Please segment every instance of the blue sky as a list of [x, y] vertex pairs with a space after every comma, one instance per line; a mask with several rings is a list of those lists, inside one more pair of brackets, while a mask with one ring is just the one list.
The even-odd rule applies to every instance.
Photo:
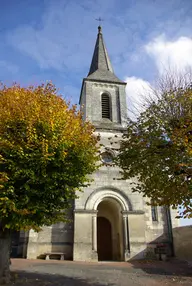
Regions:
[[25, 85], [38, 84], [50, 79], [60, 89], [60, 93], [74, 104], [78, 102], [82, 78], [87, 75], [91, 61], [97, 33], [98, 22], [94, 19], [100, 17], [104, 19], [102, 23], [104, 38], [116, 75], [127, 82], [127, 96], [130, 101], [134, 101], [141, 87], [146, 86], [150, 83], [167, 67], [171, 65], [181, 69], [188, 66], [192, 67], [192, 0], [88, 0], [0, 0], [0, 32], [1, 36], [0, 47], [0, 80], [8, 84], [15, 82]]

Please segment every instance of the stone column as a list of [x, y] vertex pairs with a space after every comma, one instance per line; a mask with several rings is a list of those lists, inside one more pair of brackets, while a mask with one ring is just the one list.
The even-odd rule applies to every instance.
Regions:
[[92, 247], [93, 251], [97, 251], [97, 213], [95, 213], [94, 215], [93, 213], [92, 220]]
[[91, 259], [92, 261], [96, 261], [97, 263], [98, 259], [97, 246], [97, 212], [95, 212], [92, 216], [92, 255]]
[[128, 215], [123, 215], [123, 224], [124, 240], [124, 257], [125, 261], [128, 261], [130, 256], [129, 244], [128, 229]]

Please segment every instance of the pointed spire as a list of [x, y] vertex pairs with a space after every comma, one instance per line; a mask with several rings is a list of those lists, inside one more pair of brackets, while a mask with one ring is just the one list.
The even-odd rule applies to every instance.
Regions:
[[101, 26], [98, 26], [98, 33], [96, 42], [95, 46], [92, 60], [89, 72], [87, 78], [92, 79], [99, 80], [110, 81], [121, 82], [115, 75], [106, 49], [103, 38]]
[[97, 70], [104, 70], [113, 72], [112, 66], [109, 59], [107, 51], [105, 47], [104, 41], [103, 38], [101, 26], [98, 26], [98, 33], [94, 51], [92, 60], [91, 65], [88, 76], [93, 73]]

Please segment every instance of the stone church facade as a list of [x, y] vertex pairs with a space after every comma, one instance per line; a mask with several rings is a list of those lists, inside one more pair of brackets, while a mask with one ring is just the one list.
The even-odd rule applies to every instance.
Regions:
[[93, 181], [89, 187], [84, 188], [83, 192], [79, 193], [79, 198], [74, 201], [73, 209], [69, 211], [69, 217], [72, 221], [66, 224], [60, 223], [48, 227], [44, 227], [42, 231], [37, 233], [32, 230], [27, 234], [20, 231], [20, 248], [19, 253], [23, 252], [26, 258], [35, 258], [39, 257], [46, 252], [64, 252], [66, 259], [72, 259], [76, 261], [98, 261], [102, 260], [127, 261], [130, 259], [141, 259], [147, 256], [153, 256], [154, 252], [154, 248], [157, 242], [162, 242], [172, 245], [173, 241], [172, 236], [172, 228], [178, 226], [178, 220], [175, 218], [176, 214], [176, 210], [170, 210], [164, 207], [152, 207], [147, 205], [146, 200], [141, 194], [132, 192], [132, 183], [134, 179], [130, 180], [120, 180], [119, 168], [112, 164], [112, 159], [116, 154], [121, 138], [126, 129], [127, 108], [125, 88], [127, 84], [119, 79], [114, 73], [104, 42], [101, 28], [99, 25], [98, 33], [90, 69], [87, 77], [83, 79], [80, 97], [80, 105], [84, 114], [84, 120], [88, 119], [95, 127], [95, 133], [100, 135], [101, 155], [102, 166], [92, 175]]

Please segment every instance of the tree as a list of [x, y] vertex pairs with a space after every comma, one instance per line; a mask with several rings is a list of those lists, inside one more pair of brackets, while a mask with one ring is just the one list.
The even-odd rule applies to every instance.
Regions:
[[179, 85], [177, 81], [172, 81], [166, 77], [160, 82], [159, 89], [151, 90], [150, 96], [146, 102], [146, 110], [141, 113], [136, 120], [129, 120], [127, 131], [121, 143], [120, 151], [115, 162], [122, 168], [122, 175], [124, 179], [137, 177], [138, 181], [133, 183], [133, 191], [137, 191], [141, 193], [146, 197], [150, 198], [153, 204], [171, 206], [176, 209], [179, 205], [183, 207], [183, 211], [180, 211], [179, 217], [192, 217], [192, 86], [181, 81]]
[[23, 88], [17, 85], [11, 87], [1, 86], [0, 93], [0, 250], [0, 279], [9, 280], [9, 260], [10, 238], [10, 230], [27, 230], [32, 229], [39, 231], [41, 226], [46, 225], [50, 225], [59, 221], [66, 221], [65, 212], [70, 206], [71, 201], [76, 197], [76, 191], [89, 183], [89, 175], [97, 168], [98, 152], [97, 141], [99, 140], [93, 134], [93, 128], [91, 124], [82, 120], [82, 115], [75, 106], [70, 107], [61, 97], [57, 95], [54, 85], [50, 83], [41, 86]]

